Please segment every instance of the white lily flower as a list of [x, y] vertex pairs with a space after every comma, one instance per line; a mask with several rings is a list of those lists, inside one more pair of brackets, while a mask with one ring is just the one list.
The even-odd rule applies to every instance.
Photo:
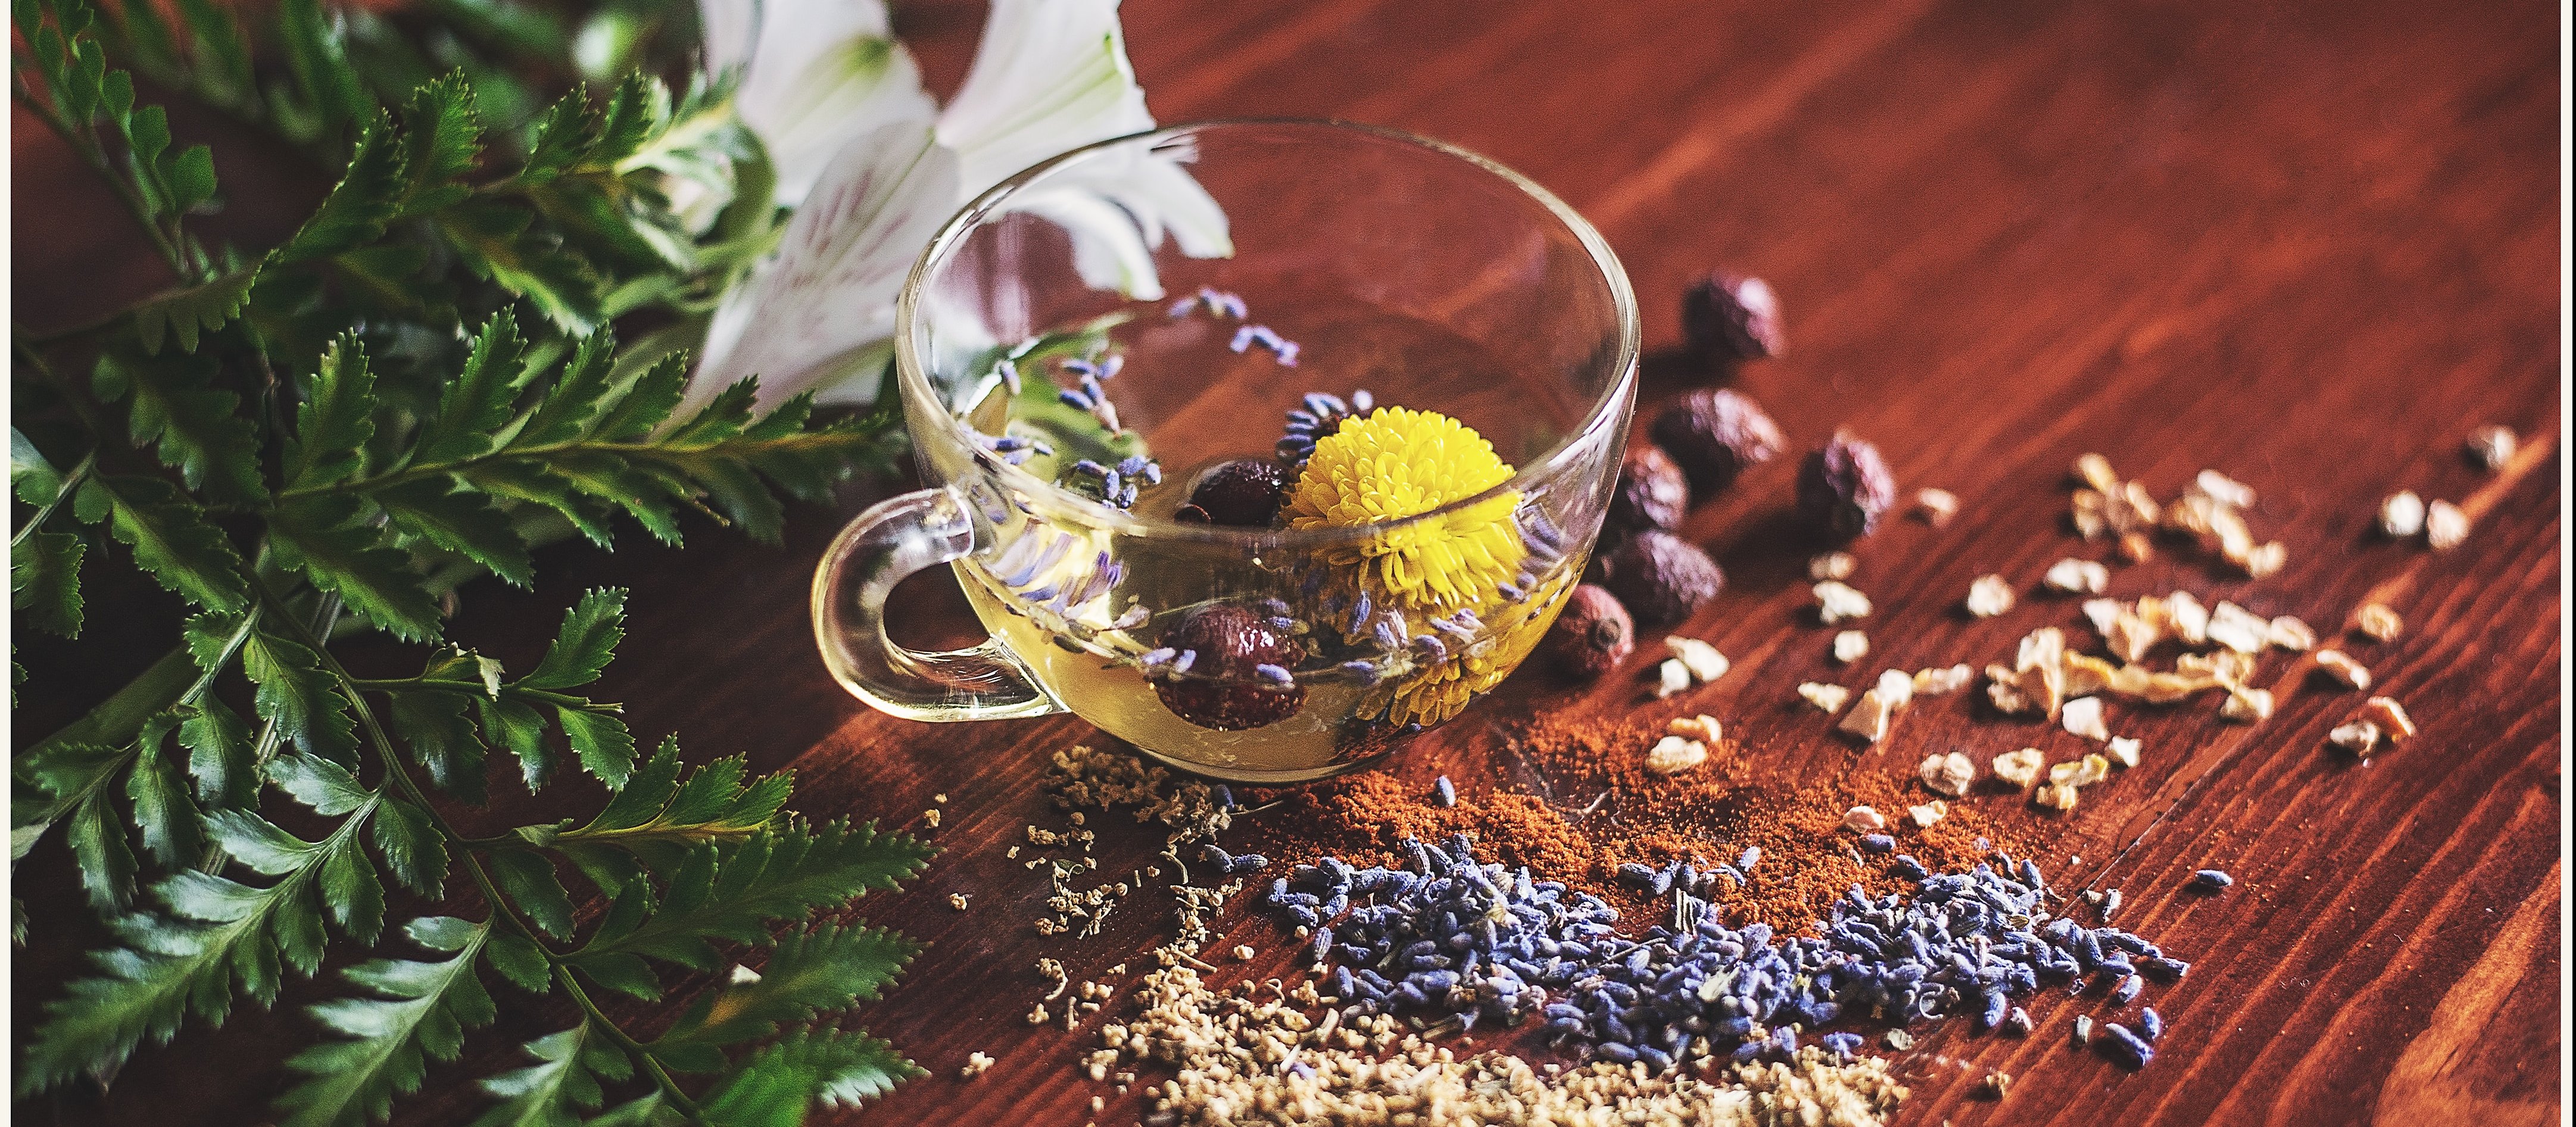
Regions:
[[[762, 24], [738, 106], [767, 143], [787, 182], [784, 147], [752, 114], [754, 104], [780, 106], [772, 95], [751, 96], [773, 49], [795, 62], [775, 69], [844, 77], [836, 91], [876, 126], [846, 143], [814, 179], [810, 204], [796, 211], [780, 249], [720, 302], [689, 391], [694, 406], [747, 375], [759, 375], [763, 409], [808, 388], [827, 404], [872, 401], [890, 344], [894, 300], [908, 269], [943, 220], [974, 196], [1023, 169], [1067, 150], [1154, 127], [1123, 49], [1116, 0], [995, 0], [974, 62], [958, 95], [930, 128], [926, 105], [899, 97], [905, 81], [917, 89], [917, 72], [902, 51], [865, 93], [831, 60], [852, 56], [814, 51], [812, 37], [779, 26], [788, 11], [833, 0], [764, 0], [777, 5]], [[1227, 219], [1218, 204], [1179, 166], [1188, 153], [1138, 149], [1096, 162], [1015, 200], [1014, 206], [1062, 225], [1073, 238], [1076, 267], [1087, 283], [1148, 301], [1164, 295], [1152, 255], [1167, 235], [1191, 258], [1231, 255]], [[753, 0], [700, 0], [707, 8], [711, 67], [751, 37], [738, 23], [719, 28], [718, 12]], [[851, 19], [831, 25], [836, 33], [883, 34], [883, 8], [873, 0], [858, 0], [879, 22]], [[825, 123], [820, 112], [774, 120]], [[900, 140], [900, 153], [879, 152], [891, 137]]]
[[734, 103], [737, 115], [760, 137], [777, 172], [776, 202], [793, 208], [803, 202], [826, 167], [851, 139], [867, 136], [886, 124], [926, 119], [937, 111], [909, 51], [892, 37], [887, 9], [881, 0], [700, 0], [707, 70], [719, 74], [741, 67]]

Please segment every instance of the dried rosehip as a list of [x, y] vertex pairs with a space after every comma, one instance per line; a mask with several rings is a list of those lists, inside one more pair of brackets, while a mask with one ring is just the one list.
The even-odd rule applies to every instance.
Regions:
[[1607, 510], [1607, 526], [1614, 530], [1675, 529], [1685, 517], [1689, 502], [1689, 488], [1681, 471], [1663, 450], [1650, 443], [1631, 443], [1625, 454], [1615, 490]]
[[1248, 458], [1222, 462], [1201, 472], [1193, 482], [1187, 503], [1175, 513], [1177, 519], [1231, 526], [1268, 527], [1273, 521], [1289, 483], [1286, 470], [1273, 460]]
[[1634, 627], [1631, 617], [1610, 591], [1591, 583], [1577, 586], [1541, 644], [1542, 651], [1554, 667], [1571, 678], [1593, 680], [1613, 670], [1634, 651]]
[[1306, 656], [1303, 644], [1250, 611], [1228, 604], [1210, 604], [1187, 613], [1164, 632], [1158, 645], [1174, 653], [1157, 665], [1156, 692], [1165, 705], [1179, 717], [1202, 727], [1221, 730], [1253, 729], [1283, 720], [1301, 708], [1307, 694], [1291, 673]]
[[1780, 312], [1776, 295], [1763, 280], [1720, 270], [1700, 279], [1685, 292], [1683, 318], [1687, 341], [1693, 353], [1715, 360], [1759, 359], [1779, 356], [1783, 350]]
[[1827, 445], [1807, 455], [1797, 482], [1797, 501], [1802, 516], [1821, 533], [1839, 542], [1869, 533], [1896, 499], [1895, 481], [1874, 446], [1844, 430], [1837, 430]]
[[1700, 548], [1669, 533], [1652, 529], [1630, 534], [1593, 562], [1597, 582], [1623, 603], [1637, 622], [1650, 626], [1668, 626], [1682, 621], [1718, 594], [1725, 580], [1719, 566]]
[[1658, 415], [1650, 430], [1653, 438], [1687, 475], [1690, 486], [1704, 494], [1727, 488], [1742, 470], [1777, 457], [1785, 443], [1777, 424], [1751, 399], [1729, 389], [1702, 389], [1688, 393]]

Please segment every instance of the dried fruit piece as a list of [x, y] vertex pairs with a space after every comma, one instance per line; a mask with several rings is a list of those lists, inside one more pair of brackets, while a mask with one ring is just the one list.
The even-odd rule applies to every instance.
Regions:
[[1704, 764], [1709, 756], [1705, 743], [1675, 735], [1665, 735], [1646, 753], [1645, 768], [1654, 774], [1668, 776], [1696, 769]]
[[1551, 663], [1566, 675], [1585, 680], [1596, 679], [1620, 665], [1634, 650], [1634, 625], [1628, 613], [1609, 591], [1593, 584], [1577, 585], [1541, 646]]
[[2327, 649], [2316, 654], [2316, 668], [2331, 679], [2352, 690], [2367, 691], [2373, 682], [2369, 671], [2356, 661], [2337, 650]]
[[1840, 710], [1850, 697], [1850, 690], [1842, 686], [1813, 682], [1804, 682], [1798, 688], [1799, 695], [1821, 711], [1831, 714]]
[[1914, 692], [1918, 695], [1942, 695], [1964, 689], [1973, 679], [1974, 673], [1971, 667], [1963, 662], [1947, 667], [1929, 668], [1917, 671], [1913, 677]]
[[2026, 748], [1995, 757], [1993, 764], [1994, 773], [2001, 780], [2017, 788], [2026, 788], [2038, 781], [2044, 766], [2044, 757], [2037, 748]]
[[1650, 626], [1668, 626], [1684, 620], [1718, 594], [1724, 583], [1723, 572], [1699, 547], [1661, 530], [1647, 530], [1622, 538], [1621, 542], [1594, 562], [1599, 582], [1626, 606], [1637, 622]]
[[1781, 316], [1776, 294], [1762, 279], [1718, 269], [1694, 282], [1684, 294], [1683, 321], [1687, 345], [1695, 355], [1714, 360], [1739, 360], [1777, 357], [1783, 350]]
[[1820, 534], [1836, 540], [1850, 540], [1871, 532], [1895, 499], [1897, 485], [1875, 446], [1846, 430], [1837, 430], [1826, 445], [1810, 453], [1802, 466], [1797, 485], [1798, 508], [1810, 526]]
[[1817, 599], [1820, 620], [1828, 626], [1850, 619], [1866, 617], [1872, 612], [1872, 603], [1863, 593], [1841, 582], [1829, 580], [1815, 585], [1812, 590]]
[[2078, 787], [2089, 786], [2107, 777], [2109, 770], [2109, 761], [2101, 754], [2089, 754], [2079, 759], [2058, 763], [2048, 768], [2047, 779], [2050, 784]]
[[1727, 488], [1742, 471], [1778, 456], [1786, 443], [1776, 423], [1752, 399], [1728, 389], [1702, 389], [1687, 393], [1658, 415], [1649, 430], [1654, 441], [1681, 467], [1691, 488], [1705, 495]]
[[2517, 449], [2518, 441], [2514, 432], [2508, 428], [2500, 426], [2486, 426], [2474, 432], [2468, 441], [2468, 453], [2483, 468], [2491, 472], [2499, 470], [2511, 460]]
[[1266, 527], [1272, 524], [1291, 482], [1286, 468], [1271, 459], [1242, 458], [1222, 462], [1202, 472], [1194, 479], [1187, 502], [1175, 514], [1176, 519], [1227, 526]]
[[1287, 718], [1303, 705], [1307, 693], [1301, 684], [1279, 684], [1266, 672], [1292, 670], [1307, 656], [1302, 642], [1249, 610], [1229, 604], [1209, 604], [1186, 613], [1163, 634], [1158, 644], [1181, 655], [1161, 668], [1171, 672], [1155, 681], [1156, 692], [1168, 709], [1192, 724], [1221, 731], [1259, 728]]
[[2378, 725], [2370, 719], [2357, 719], [2336, 727], [2329, 732], [2329, 743], [2366, 759], [2379, 742], [2382, 734]]
[[2393, 641], [2402, 633], [2403, 624], [2396, 612], [2382, 604], [2372, 603], [2363, 606], [2356, 612], [2355, 621], [2356, 628], [2367, 637], [2382, 643]]
[[1729, 659], [1709, 643], [1698, 639], [1676, 635], [1665, 638], [1666, 646], [1674, 658], [1682, 662], [1696, 681], [1700, 683], [1712, 682], [1724, 676], [1731, 667]]
[[1674, 529], [1681, 524], [1690, 503], [1689, 487], [1678, 465], [1659, 447], [1650, 443], [1633, 443], [1626, 449], [1615, 490], [1606, 512], [1605, 527], [1613, 530]]
[[1887, 824], [1886, 818], [1872, 807], [1865, 805], [1857, 805], [1848, 809], [1842, 819], [1843, 829], [1864, 833], [1873, 833], [1885, 828]]
[[2424, 526], [2428, 545], [2438, 551], [2446, 551], [2464, 542], [2470, 530], [2471, 522], [2466, 513], [2448, 501], [2435, 500], [2427, 507]]
[[1946, 490], [1934, 488], [1926, 488], [1918, 491], [1916, 498], [1917, 511], [1933, 528], [1945, 527], [1960, 509], [1960, 503], [1956, 495]]
[[1818, 581], [1848, 579], [1856, 570], [1857, 562], [1855, 557], [1847, 552], [1836, 551], [1816, 555], [1809, 560], [1808, 572], [1810, 579]]
[[2111, 739], [2103, 717], [2103, 702], [2097, 697], [2086, 696], [2066, 701], [2062, 707], [2060, 719], [2062, 727], [2069, 733], [2098, 741], [2106, 741]]
[[1998, 575], [1989, 574], [1974, 580], [1966, 600], [1966, 608], [1978, 618], [1990, 618], [2010, 610], [2014, 604], [2014, 596], [2011, 586]]
[[2416, 734], [2417, 728], [2400, 703], [2391, 697], [2373, 696], [2365, 703], [2365, 715], [2377, 723], [2390, 743], [2401, 743]]
[[1868, 653], [1869, 643], [1866, 634], [1858, 630], [1848, 630], [1837, 633], [1833, 640], [1832, 654], [1835, 661], [1846, 664], [1859, 660]]
[[2426, 517], [2426, 507], [2421, 498], [2411, 491], [2401, 491], [2387, 497], [2380, 507], [2378, 521], [2381, 532], [2392, 539], [2404, 539], [2422, 531]]
[[1965, 754], [1954, 751], [1928, 756], [1919, 767], [1919, 776], [1927, 787], [1939, 793], [1955, 797], [1964, 795], [1975, 780], [1975, 765]]
[[2049, 568], [2044, 577], [2044, 583], [2051, 588], [2063, 592], [2077, 594], [2099, 594], [2107, 589], [2109, 577], [2108, 567], [2098, 562], [2069, 558], [2059, 560]]

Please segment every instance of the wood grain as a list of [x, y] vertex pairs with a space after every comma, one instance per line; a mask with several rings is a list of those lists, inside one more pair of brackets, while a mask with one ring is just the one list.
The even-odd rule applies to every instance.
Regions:
[[[2321, 748], [2356, 703], [2275, 660], [2281, 710], [2259, 727], [2220, 726], [2203, 708], [2113, 712], [2147, 757], [2052, 827], [2056, 868], [2127, 890], [2125, 923], [2196, 963], [2187, 982], [2152, 997], [2173, 1030], [2156, 1065], [2134, 1076], [2066, 1045], [2066, 1022], [2096, 1002], [2041, 995], [2028, 1041], [1939, 1029], [1895, 1062], [1914, 1088], [1903, 1123], [2555, 1122], [2560, 1081], [2562, 386], [2557, 54], [2547, 6], [2361, 2], [2061, 4], [1959, 0], [1477, 5], [1361, 0], [1222, 5], [1130, 0], [1129, 51], [1163, 119], [1283, 114], [1372, 120], [1462, 143], [1533, 175], [1596, 220], [1624, 260], [1646, 308], [1651, 396], [1702, 377], [1675, 354], [1678, 292], [1716, 263], [1761, 273], [1785, 296], [1790, 353], [1737, 376], [1804, 448], [1844, 425], [1878, 442], [1905, 485], [1950, 488], [1966, 507], [1946, 529], [1898, 519], [1859, 548], [1875, 669], [1992, 660], [2035, 625], [2077, 622], [2071, 604], [2034, 593], [2050, 561], [2093, 552], [2063, 531], [2064, 467], [2090, 449], [2168, 497], [2210, 465], [2257, 489], [2256, 530], [2290, 545], [2288, 570], [2252, 583], [2179, 555], [2115, 571], [2114, 596], [2188, 589], [2331, 627], [2374, 598], [2405, 616], [2403, 639], [2354, 648], [2424, 733], [2364, 767]], [[534, 593], [472, 589], [452, 633], [510, 661], [531, 659], [555, 610], [592, 584], [633, 586], [631, 637], [606, 689], [645, 735], [677, 730], [696, 757], [735, 752], [799, 771], [799, 808], [916, 826], [935, 792], [951, 796], [929, 877], [862, 910], [931, 944], [900, 987], [863, 1017], [935, 1073], [836, 1123], [1068, 1123], [1133, 1119], [1137, 1103], [1079, 1078], [1071, 1064], [1097, 1034], [1027, 1026], [1040, 954], [1090, 977], [1160, 941], [1169, 910], [1146, 895], [1081, 943], [1031, 934], [1044, 883], [1002, 852], [1041, 808], [1037, 777], [1052, 750], [1097, 736], [1066, 718], [931, 728], [872, 715], [833, 687], [810, 651], [803, 585], [836, 517], [808, 509], [777, 551], [703, 529], [688, 552], [551, 550]], [[1881, 749], [1857, 755], [1792, 695], [1801, 680], [1850, 681], [1810, 618], [1784, 460], [1695, 511], [1686, 530], [1728, 567], [1729, 591], [1684, 629], [1737, 657], [1733, 675], [1672, 705], [1720, 715], [1783, 782], [1917, 760], [1931, 750], [2074, 752], [2074, 736], [1996, 720], [1959, 697], [1918, 704]], [[15, 1108], [31, 1122], [217, 1124], [258, 1121], [305, 1019], [282, 1006], [141, 1054], [106, 1098], [82, 1092]], [[1505, 784], [1495, 728], [1542, 711], [1628, 712], [1640, 706], [1631, 678], [1573, 690], [1528, 674], [1388, 767], [1422, 783], [1444, 771], [1470, 790]], [[51, 845], [19, 870], [39, 927], [12, 969], [18, 1035], [95, 935]], [[514, 1044], [568, 1022], [542, 1004], [484, 1035], [399, 1114], [403, 1123], [463, 1122], [479, 1107], [469, 1080], [516, 1064]], [[2468, 544], [2440, 555], [2372, 536], [2376, 501], [2398, 487], [2460, 501], [2478, 520]], [[953, 89], [973, 48], [979, 4], [903, 4], [902, 23], [935, 87]], [[20, 220], [15, 263], [137, 257], [97, 223], [36, 231]], [[2493, 476], [2461, 458], [2460, 440], [2485, 422], [2525, 434], [2522, 456]], [[2013, 578], [2023, 606], [1984, 622], [1956, 610], [1973, 578]], [[75, 195], [21, 128], [16, 186]], [[1229, 917], [1230, 933], [1270, 950], [1244, 974], [1286, 971], [1269, 924]], [[1150, 855], [1147, 835], [1120, 824], [1102, 835], [1112, 870]], [[2175, 894], [2199, 866], [2228, 868], [2241, 884], [2215, 899]], [[28, 692], [72, 709], [103, 688], [40, 677]], [[563, 808], [563, 796], [490, 814], [495, 827]], [[2018, 1078], [2002, 1104], [1972, 1094], [1989, 1069]], [[1993, 817], [2036, 817], [2006, 796], [1971, 799]], [[1000, 1058], [980, 1080], [954, 1077], [970, 1050]]]

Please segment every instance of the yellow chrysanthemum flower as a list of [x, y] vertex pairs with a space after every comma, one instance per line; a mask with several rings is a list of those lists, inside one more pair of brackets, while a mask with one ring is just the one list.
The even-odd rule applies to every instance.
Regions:
[[[1287, 508], [1290, 529], [1340, 528], [1399, 521], [1468, 498], [1509, 480], [1514, 471], [1475, 430], [1436, 412], [1385, 406], [1363, 418], [1348, 420], [1317, 444], [1295, 486]], [[1336, 565], [1361, 567], [1360, 587], [1415, 608], [1449, 610], [1479, 606], [1516, 572], [1527, 552], [1512, 518], [1520, 494], [1508, 492], [1433, 520], [1397, 528], [1362, 545], [1335, 550], [1327, 557]]]
[[1388, 725], [1400, 727], [1413, 722], [1428, 728], [1452, 719], [1474, 698], [1494, 688], [1533, 651], [1546, 634], [1575, 573], [1562, 569], [1522, 601], [1512, 602], [1497, 598], [1476, 609], [1493, 631], [1474, 645], [1396, 682], [1386, 699], [1362, 705], [1363, 718], [1383, 714]]

